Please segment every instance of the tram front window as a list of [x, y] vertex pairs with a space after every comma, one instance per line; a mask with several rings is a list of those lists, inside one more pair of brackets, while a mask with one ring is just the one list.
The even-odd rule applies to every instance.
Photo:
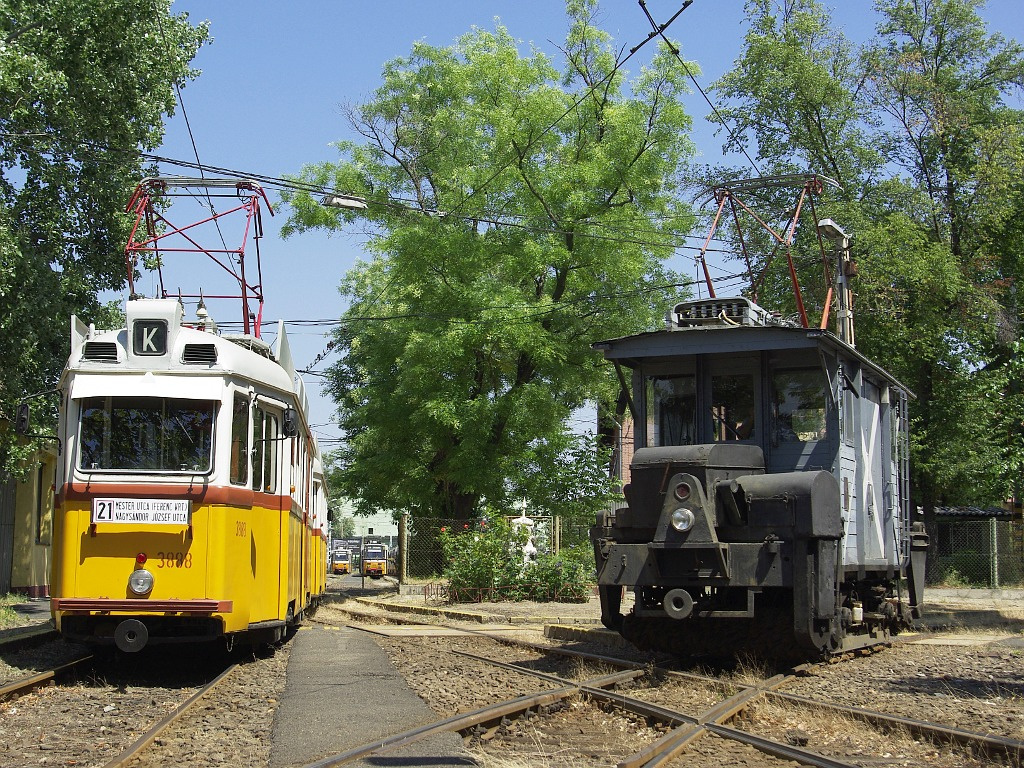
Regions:
[[691, 375], [649, 377], [647, 381], [647, 402], [650, 416], [647, 427], [647, 447], [675, 445], [688, 445], [697, 443], [696, 428], [696, 398], [695, 377]]
[[80, 467], [85, 470], [147, 471], [167, 472], [206, 472], [210, 470], [215, 405], [213, 401], [163, 398], [112, 397], [85, 398], [81, 404]]

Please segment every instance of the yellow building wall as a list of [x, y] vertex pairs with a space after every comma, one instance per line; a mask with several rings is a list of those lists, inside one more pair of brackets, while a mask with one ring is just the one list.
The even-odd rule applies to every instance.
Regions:
[[29, 470], [23, 479], [16, 483], [13, 557], [11, 579], [11, 591], [34, 598], [49, 597], [51, 558], [51, 546], [54, 511], [54, 485], [57, 456], [54, 451], [40, 451], [33, 461], [29, 461]]

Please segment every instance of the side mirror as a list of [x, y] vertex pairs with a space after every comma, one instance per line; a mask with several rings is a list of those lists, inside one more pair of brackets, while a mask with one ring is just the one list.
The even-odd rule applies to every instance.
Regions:
[[27, 435], [30, 431], [31, 427], [30, 414], [30, 406], [26, 401], [18, 405], [16, 413], [15, 426], [15, 432], [20, 435]]
[[287, 437], [295, 437], [298, 432], [298, 415], [296, 410], [290, 407], [285, 409], [283, 416], [282, 427], [283, 434]]

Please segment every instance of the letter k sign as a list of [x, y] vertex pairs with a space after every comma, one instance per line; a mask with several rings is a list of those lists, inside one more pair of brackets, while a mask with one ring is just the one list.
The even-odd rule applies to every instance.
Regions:
[[167, 350], [167, 325], [165, 321], [140, 321], [134, 322], [133, 333], [133, 350], [136, 355], [164, 355]]

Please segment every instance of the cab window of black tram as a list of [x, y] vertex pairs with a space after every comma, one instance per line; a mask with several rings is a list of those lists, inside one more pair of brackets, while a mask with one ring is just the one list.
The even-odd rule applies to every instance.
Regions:
[[824, 439], [826, 435], [826, 395], [822, 372], [818, 369], [777, 370], [772, 376], [774, 431], [776, 442], [810, 442]]
[[723, 374], [711, 376], [711, 397], [712, 434], [714, 442], [746, 441], [758, 438], [756, 428], [756, 406], [754, 377], [744, 374]]
[[81, 404], [80, 433], [80, 467], [85, 470], [104, 470], [207, 473], [211, 468], [215, 404], [211, 401], [168, 398], [108, 397], [84, 398]]
[[646, 396], [648, 411], [647, 436], [647, 447], [676, 445], [688, 445], [697, 443], [696, 424], [696, 392], [695, 375], [679, 375], [677, 376], [652, 376], [647, 379]]

